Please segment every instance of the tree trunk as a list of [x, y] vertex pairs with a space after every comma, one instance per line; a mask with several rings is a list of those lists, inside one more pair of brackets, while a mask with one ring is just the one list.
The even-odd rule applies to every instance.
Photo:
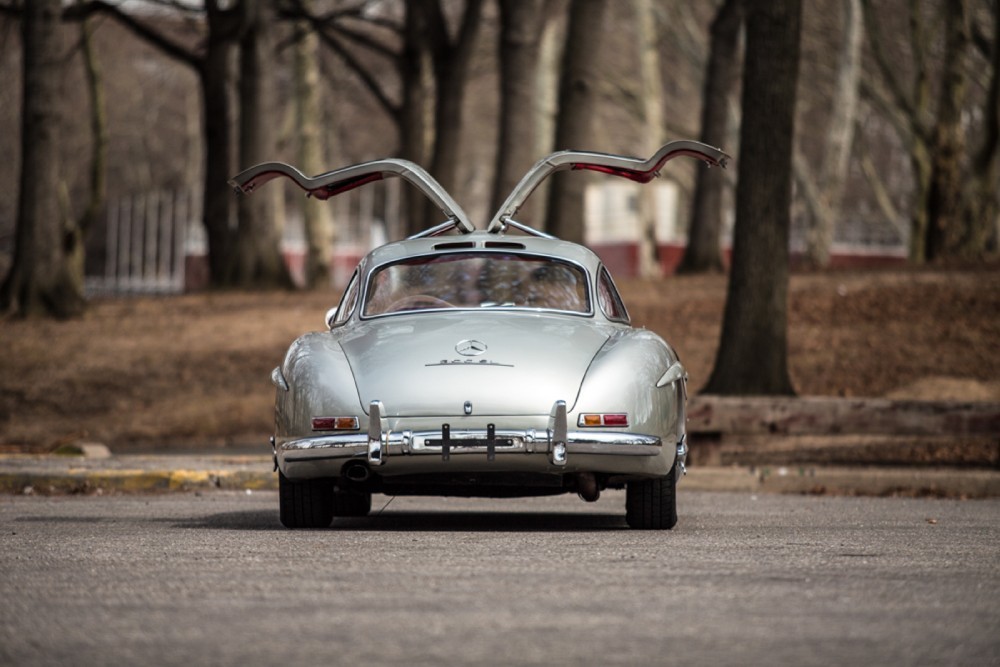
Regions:
[[[446, 191], [453, 194], [458, 186], [458, 168], [463, 122], [463, 109], [469, 65], [472, 58], [472, 53], [479, 30], [483, 0], [465, 0], [465, 6], [458, 34], [454, 40], [450, 40], [440, 0], [422, 0], [430, 6], [432, 30], [429, 36], [430, 48], [434, 64], [436, 95], [434, 122], [433, 153], [430, 172]], [[425, 204], [425, 225], [433, 225], [444, 221], [443, 213], [428, 200]]]
[[981, 257], [989, 252], [996, 253], [1000, 234], [1000, 10], [993, 11], [993, 31], [990, 85], [983, 106], [983, 117], [982, 142], [973, 160], [965, 209], [966, 253], [973, 257]]
[[232, 18], [213, 3], [207, 3], [208, 34], [205, 53], [198, 70], [202, 97], [205, 149], [205, 164], [203, 190], [203, 222], [206, 232], [210, 278], [213, 284], [222, 285], [226, 281], [234, 247], [234, 198], [227, 182], [234, 172], [232, 158], [232, 137], [233, 119], [230, 95], [231, 74], [230, 61], [232, 54]]
[[81, 44], [87, 87], [90, 99], [90, 126], [93, 145], [90, 166], [90, 179], [87, 203], [79, 223], [80, 230], [85, 234], [93, 227], [104, 205], [106, 196], [106, 167], [108, 147], [108, 129], [103, 84], [100, 67], [92, 43], [93, 21], [86, 18], [81, 24]]
[[[301, 32], [295, 47], [294, 60], [295, 106], [297, 153], [297, 161], [301, 169], [310, 176], [318, 174], [329, 168], [325, 163], [321, 130], [318, 37], [303, 24], [297, 27]], [[305, 286], [309, 288], [328, 287], [331, 281], [331, 262], [333, 246], [334, 229], [329, 203], [310, 198], [301, 198], [301, 206], [307, 251], [305, 266]]]
[[720, 346], [706, 394], [793, 394], [787, 363], [787, 302], [792, 161], [796, 91], [800, 46], [801, 0], [749, 0], [746, 4], [747, 37], [743, 90], [739, 175], [733, 254]]
[[928, 201], [931, 178], [931, 130], [926, 119], [931, 116], [930, 106], [931, 92], [927, 64], [927, 50], [932, 41], [927, 34], [920, 0], [909, 0], [908, 5], [909, 46], [913, 66], [901, 69], [909, 71], [911, 77], [906, 86], [900, 77], [900, 69], [885, 47], [889, 40], [883, 35], [881, 17], [876, 12], [871, 0], [861, 0], [862, 11], [871, 52], [879, 74], [864, 89], [868, 98], [895, 128], [902, 142], [908, 149], [914, 183], [910, 225], [909, 256], [911, 262], [925, 262], [928, 221]]
[[[724, 146], [729, 122], [729, 96], [738, 82], [739, 66], [739, 36], [742, 23], [742, 0], [725, 0], [712, 23], [711, 32], [710, 59], [704, 85], [701, 118], [701, 142], [719, 147]], [[721, 235], [723, 213], [723, 197], [726, 186], [725, 175], [722, 169], [698, 169], [687, 247], [677, 272], [688, 273], [723, 270]]]
[[493, 186], [491, 212], [497, 210], [538, 156], [534, 154], [535, 102], [534, 89], [541, 37], [540, 32], [542, 0], [499, 0], [501, 25], [499, 51], [500, 89], [500, 122], [496, 169]]
[[966, 0], [953, 0], [942, 8], [942, 18], [945, 28], [945, 49], [939, 105], [934, 131], [932, 167], [928, 206], [926, 256], [928, 260], [956, 255], [960, 249], [962, 235], [963, 177], [962, 163], [966, 146], [962, 117], [967, 81], [966, 57], [970, 40]]
[[[240, 78], [239, 82], [240, 110], [239, 135], [240, 163], [245, 168], [272, 159], [276, 153], [273, 67], [274, 53], [272, 33], [273, 17], [269, 0], [243, 0], [244, 32], [240, 44]], [[227, 283], [234, 286], [263, 288], [292, 286], [290, 275], [281, 254], [281, 234], [275, 224], [275, 200], [270, 197], [239, 197], [236, 246], [231, 271], [228, 275]]]
[[[597, 104], [595, 85], [597, 79], [601, 37], [606, 28], [604, 21], [607, 4], [606, 0], [573, 0], [570, 6], [569, 23], [560, 80], [559, 107], [556, 128], [555, 149], [593, 150], [593, 131], [594, 109]], [[585, 239], [584, 218], [584, 196], [586, 181], [580, 174], [565, 172], [553, 175], [549, 193], [546, 231], [571, 242], [583, 243]]]
[[832, 115], [827, 129], [824, 153], [817, 188], [820, 200], [819, 206], [813, 208], [807, 219], [810, 223], [806, 235], [806, 256], [809, 263], [816, 267], [826, 267], [829, 263], [835, 224], [840, 212], [856, 123], [861, 60], [862, 22], [860, 0], [841, 0], [844, 16], [842, 37]]
[[21, 175], [13, 265], [0, 291], [0, 310], [23, 316], [51, 316], [63, 318], [80, 314], [84, 308], [82, 263], [70, 261], [82, 241], [82, 236], [76, 224], [62, 215], [58, 200], [59, 182], [59, 142], [61, 90], [61, 72], [65, 58], [60, 38], [61, 4], [58, 0], [38, 0], [24, 4], [22, 18], [23, 62], [22, 141]]
[[[641, 154], [644, 158], [653, 155], [664, 143], [664, 124], [663, 91], [657, 35], [657, 24], [652, 0], [635, 0], [635, 24], [638, 37], [636, 42], [640, 73], [644, 126]], [[656, 232], [656, 186], [641, 187], [638, 203], [639, 207], [638, 274], [645, 278], [658, 278], [662, 276]]]
[[[534, 109], [534, 138], [532, 163], [552, 152], [555, 139], [555, 125], [558, 112], [558, 92], [561, 63], [564, 51], [568, 0], [544, 0], [540, 30], [539, 50], [534, 87], [535, 94]], [[540, 229], [544, 226], [547, 215], [547, 206], [552, 179], [545, 179], [522, 207], [519, 216], [520, 220]]]
[[[405, 7], [404, 42], [399, 64], [399, 73], [403, 92], [398, 121], [403, 158], [421, 165], [427, 164], [429, 141], [428, 120], [430, 95], [429, 91], [432, 80], [431, 59], [424, 38], [427, 28], [427, 18], [419, 3], [406, 2]], [[407, 187], [403, 190], [405, 199], [406, 230], [407, 236], [424, 231], [425, 196], [414, 187]]]

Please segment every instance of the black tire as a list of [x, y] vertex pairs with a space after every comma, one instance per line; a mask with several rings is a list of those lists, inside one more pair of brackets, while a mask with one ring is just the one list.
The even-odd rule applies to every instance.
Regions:
[[279, 470], [279, 514], [282, 525], [289, 528], [324, 528], [329, 526], [333, 518], [334, 504], [333, 500], [334, 488], [332, 481], [328, 479], [314, 479], [298, 481], [290, 481]]
[[676, 493], [676, 478], [675, 471], [673, 468], [667, 476], [660, 478], [632, 481], [626, 484], [626, 522], [632, 529], [671, 529], [677, 524]]
[[334, 492], [333, 499], [333, 516], [338, 517], [363, 517], [368, 515], [371, 509], [371, 493], [356, 491], [351, 491], [342, 489], [338, 489]]

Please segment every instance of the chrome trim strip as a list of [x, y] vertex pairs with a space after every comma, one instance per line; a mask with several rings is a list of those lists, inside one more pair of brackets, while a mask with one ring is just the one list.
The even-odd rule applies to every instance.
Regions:
[[679, 361], [675, 361], [664, 373], [656, 383], [656, 387], [661, 388], [676, 381], [688, 378], [687, 377], [687, 373], [684, 367]]

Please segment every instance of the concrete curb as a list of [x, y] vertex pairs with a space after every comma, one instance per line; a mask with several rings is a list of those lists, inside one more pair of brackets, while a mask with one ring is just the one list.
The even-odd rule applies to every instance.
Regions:
[[870, 496], [925, 496], [967, 498], [1000, 497], [1000, 470], [907, 467], [839, 466], [799, 466], [748, 467], [737, 466], [693, 468], [679, 485], [679, 489], [707, 491], [740, 491], [756, 493], [816, 494]]
[[[277, 489], [277, 475], [272, 471], [270, 456], [146, 456], [124, 455], [105, 459], [53, 456], [0, 455], [0, 495], [117, 493], [128, 494], [150, 494], [215, 490], [260, 491]], [[763, 467], [694, 467], [679, 484], [680, 492], [693, 491], [881, 496], [899, 495], [968, 498], [1000, 497], [1000, 470], [931, 468], [892, 468], [865, 466], [789, 466]]]
[[91, 459], [77, 457], [8, 455], [0, 457], [0, 494], [59, 494], [114, 493], [145, 494], [207, 490], [277, 490], [277, 476], [272, 472], [270, 456], [135, 456], [128, 455], [102, 459]]

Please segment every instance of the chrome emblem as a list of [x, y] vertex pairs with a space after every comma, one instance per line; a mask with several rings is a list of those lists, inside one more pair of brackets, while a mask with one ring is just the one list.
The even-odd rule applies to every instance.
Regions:
[[463, 340], [457, 344], [455, 348], [458, 353], [464, 356], [478, 356], [484, 354], [487, 350], [487, 346], [486, 344], [476, 340]]

